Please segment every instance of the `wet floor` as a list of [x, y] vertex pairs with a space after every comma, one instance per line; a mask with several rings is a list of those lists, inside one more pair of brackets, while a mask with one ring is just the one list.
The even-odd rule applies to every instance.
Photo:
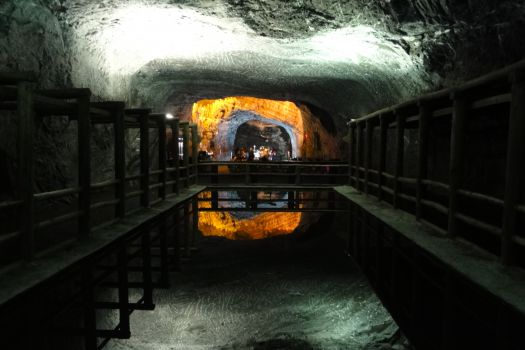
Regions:
[[343, 243], [335, 238], [320, 237], [298, 238], [292, 235], [257, 241], [230, 241], [220, 238], [203, 238], [199, 244], [200, 250], [183, 266], [182, 271], [172, 275], [172, 287], [168, 290], [156, 290], [154, 296], [157, 308], [151, 312], [143, 311], [134, 313], [131, 318], [132, 338], [128, 340], [113, 340], [108, 344], [107, 349], [173, 350], [204, 349], [367, 349], [405, 349], [404, 340], [400, 338], [397, 327], [379, 301], [362, 275], [344, 254]]

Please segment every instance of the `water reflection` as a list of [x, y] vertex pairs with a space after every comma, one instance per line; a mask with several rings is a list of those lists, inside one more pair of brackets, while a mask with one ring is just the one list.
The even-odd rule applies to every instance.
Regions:
[[336, 200], [334, 191], [324, 190], [319, 191], [315, 190], [251, 190], [219, 190], [203, 192], [199, 196], [199, 228], [204, 236], [219, 236], [231, 239], [260, 239], [302, 231], [318, 220], [322, 211], [336, 210]]

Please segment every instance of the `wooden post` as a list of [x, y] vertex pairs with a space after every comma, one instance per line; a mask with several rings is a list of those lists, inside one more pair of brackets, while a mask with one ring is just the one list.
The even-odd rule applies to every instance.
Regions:
[[416, 219], [419, 220], [422, 214], [422, 206], [421, 202], [423, 195], [423, 186], [422, 181], [427, 178], [428, 166], [428, 140], [429, 124], [431, 115], [431, 111], [426, 103], [419, 101], [419, 112], [418, 149], [418, 161], [416, 191]]
[[349, 138], [348, 159], [348, 163], [349, 167], [348, 172], [349, 175], [348, 180], [348, 186], [352, 186], [353, 165], [354, 159], [353, 153], [354, 151], [354, 145], [353, 145], [355, 137], [354, 138], [355, 125], [352, 121], [349, 126]]
[[174, 191], [178, 196], [180, 193], [180, 163], [179, 142], [180, 128], [179, 119], [173, 119], [171, 123], [172, 130], [173, 144], [173, 151], [175, 171], [175, 182]]
[[149, 147], [149, 114], [144, 113], [139, 116], [140, 132], [140, 160], [141, 176], [140, 187], [142, 191], [141, 198], [141, 206], [145, 207], [149, 207], [150, 199], [150, 192], [149, 188], [150, 180], [150, 174], [149, 170], [150, 166]]
[[218, 208], [218, 191], [216, 190], [212, 190], [211, 193], [211, 208], [216, 209]]
[[183, 124], [183, 166], [185, 169], [185, 183], [184, 183], [186, 188], [189, 187], [190, 181], [189, 177], [190, 173], [189, 166], [189, 136], [190, 138], [189, 129], [189, 122], [188, 124], [187, 122]]
[[398, 177], [403, 177], [404, 153], [404, 142], [405, 120], [405, 116], [401, 115], [400, 111], [395, 111], [397, 125], [396, 132], [396, 162], [394, 178], [394, 188], [393, 205], [396, 209], [400, 207], [399, 193], [402, 192], [402, 187]]
[[244, 166], [245, 172], [245, 184], [247, 185], [251, 184], [252, 178], [251, 173], [251, 169], [250, 162], [246, 162]]
[[362, 158], [361, 160], [362, 144], [362, 123], [357, 123], [356, 128], [356, 141], [355, 152], [356, 150], [355, 158], [356, 162], [355, 163], [355, 176], [356, 186], [355, 186], [358, 192], [361, 192], [362, 187], [361, 186], [361, 181], [360, 172], [361, 164]]
[[168, 231], [167, 226], [168, 214], [162, 214], [161, 222], [158, 229], [160, 238], [159, 237], [160, 259], [160, 270], [161, 268], [159, 283], [163, 288], [169, 288], [170, 284], [169, 277], [169, 259], [168, 252], [169, 248], [168, 237]]
[[184, 205], [183, 216], [183, 225], [184, 229], [183, 234], [184, 235], [183, 240], [184, 257], [187, 258], [190, 256], [189, 238], [190, 232], [190, 223], [189, 219], [190, 209], [190, 205], [189, 201], [185, 201], [183, 205]]
[[368, 187], [369, 179], [369, 170], [371, 162], [372, 148], [373, 125], [371, 119], [367, 119], [366, 122], [365, 145], [364, 168], [365, 168], [364, 181], [364, 191], [367, 196], [369, 193], [369, 185]]
[[174, 216], [173, 221], [174, 221], [173, 228], [173, 256], [172, 256], [174, 264], [173, 263], [174, 267], [177, 271], [180, 267], [180, 253], [181, 247], [180, 236], [181, 232], [180, 227], [181, 227], [180, 222], [180, 215], [181, 209], [179, 205], [174, 208], [172, 215]]
[[300, 185], [300, 180], [301, 174], [300, 169], [301, 171], [299, 163], [296, 163], [294, 164], [295, 168], [295, 185]]
[[501, 261], [505, 264], [510, 264], [514, 262], [515, 254], [513, 250], [513, 236], [517, 234], [518, 229], [516, 207], [520, 199], [521, 181], [525, 171], [523, 162], [525, 153], [525, 71], [515, 71], [511, 77], [512, 87], [512, 95], [508, 139], [506, 169], [506, 176], [504, 206], [503, 231], [501, 246]]
[[97, 326], [95, 304], [95, 299], [93, 283], [93, 273], [91, 270], [87, 270], [82, 273], [83, 294], [82, 298], [83, 312], [84, 325], [83, 325], [85, 333], [84, 338], [84, 350], [98, 350], [97, 334], [96, 336]]
[[167, 160], [166, 137], [166, 119], [164, 115], [158, 115], [158, 129], [159, 145], [158, 149], [159, 153], [159, 168], [162, 172], [159, 176], [159, 181], [162, 185], [158, 191], [158, 197], [164, 200], [166, 199], [166, 192], [167, 170]]
[[198, 205], [198, 197], [194, 196], [191, 203], [192, 209], [192, 225], [191, 240], [190, 245], [192, 249], [196, 249], [196, 239], [198, 231], [199, 214]]
[[192, 174], [194, 177], [192, 182], [190, 183], [197, 184], [198, 168], [198, 162], [199, 142], [199, 138], [197, 124], [193, 124], [191, 125], [192, 147], [192, 168], [193, 166]]
[[126, 199], [125, 195], [126, 181], [125, 179], [126, 175], [125, 152], [125, 138], [124, 115], [124, 103], [115, 108], [113, 112], [115, 120], [114, 127], [115, 145], [114, 143], [115, 171], [115, 178], [118, 182], [115, 188], [115, 197], [120, 200], [116, 206], [116, 217], [123, 218], [126, 212]]
[[142, 233], [141, 241], [142, 257], [142, 266], [143, 288], [143, 297], [144, 305], [147, 309], [154, 310], [153, 295], [152, 267], [151, 264], [151, 243], [150, 230], [147, 226]]
[[19, 199], [24, 201], [18, 213], [18, 226], [22, 234], [22, 255], [25, 260], [29, 260], [33, 257], [35, 249], [34, 224], [33, 180], [34, 176], [33, 154], [34, 130], [34, 115], [33, 96], [32, 92], [33, 88], [33, 84], [25, 82], [19, 82], [18, 87], [17, 109], [18, 115], [18, 133], [17, 137], [18, 159], [18, 170], [17, 183]]
[[86, 89], [83, 96], [78, 99], [78, 107], [77, 111], [78, 123], [78, 127], [79, 179], [79, 185], [80, 189], [79, 198], [79, 209], [81, 213], [78, 221], [79, 225], [79, 233], [80, 237], [85, 238], [89, 235], [90, 231], [91, 183], [91, 160], [90, 139], [91, 133], [90, 110], [89, 112], [91, 92]]
[[249, 198], [250, 202], [249, 208], [252, 209], [257, 209], [257, 192], [251, 190]]
[[290, 209], [294, 209], [295, 207], [295, 192], [293, 191], [289, 191], [288, 194], [288, 208]]
[[459, 96], [455, 93], [451, 93], [451, 98], [453, 101], [453, 112], [452, 121], [451, 140], [449, 178], [450, 185], [449, 200], [448, 233], [451, 237], [457, 235], [457, 223], [456, 216], [458, 204], [458, 189], [460, 188], [463, 168], [464, 127], [465, 123], [467, 106], [465, 99]]
[[123, 339], [129, 339], [131, 335], [130, 328], [129, 306], [128, 273], [127, 265], [128, 263], [127, 251], [125, 245], [119, 250], [117, 258], [118, 270], [118, 293], [119, 315], [119, 337]]
[[379, 115], [380, 123], [380, 133], [379, 158], [378, 181], [378, 192], [379, 190], [378, 199], [382, 201], [384, 197], [383, 188], [383, 174], [386, 169], [386, 153], [387, 145], [388, 125], [388, 121], [386, 115]]

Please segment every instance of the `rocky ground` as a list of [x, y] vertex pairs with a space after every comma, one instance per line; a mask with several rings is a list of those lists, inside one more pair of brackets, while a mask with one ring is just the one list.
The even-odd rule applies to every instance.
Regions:
[[206, 238], [200, 244], [201, 249], [191, 261], [185, 265], [182, 271], [173, 276], [173, 286], [168, 290], [155, 291], [156, 310], [152, 312], [138, 312], [132, 315], [132, 338], [128, 340], [116, 340], [108, 344], [109, 350], [136, 349], [146, 350], [205, 349], [238, 350], [245, 349], [334, 349], [352, 349], [361, 350], [384, 349], [410, 349], [401, 336], [396, 325], [379, 301], [362, 275], [345, 255], [340, 241], [323, 237], [300, 239], [293, 236], [288, 236], [259, 241], [228, 241], [216, 238]]

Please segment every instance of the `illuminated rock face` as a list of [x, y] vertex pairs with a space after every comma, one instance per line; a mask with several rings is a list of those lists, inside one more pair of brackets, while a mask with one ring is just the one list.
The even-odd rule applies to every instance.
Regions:
[[[385, 20], [369, 1], [355, 0], [334, 3], [330, 1], [312, 1], [306, 2], [209, 0], [187, 1], [149, 0], [67, 0], [66, 19], [71, 30], [72, 62], [72, 79], [75, 85], [90, 87], [96, 95], [111, 99], [123, 99], [135, 105], [151, 105], [158, 109], [172, 109], [188, 105], [202, 99], [244, 95], [309, 103], [325, 109], [334, 116], [348, 118], [415, 94], [428, 86], [428, 78], [417, 55], [411, 56], [402, 44], [400, 35], [387, 32]], [[269, 28], [260, 28], [266, 22]], [[271, 22], [262, 20], [271, 17]]]
[[45, 86], [68, 84], [91, 88], [95, 95], [107, 99], [121, 99], [136, 105], [152, 105], [158, 109], [184, 108], [201, 99], [240, 95], [308, 102], [324, 109], [338, 118], [348, 119], [417, 94], [422, 90], [438, 86], [436, 71], [448, 83], [475, 76], [523, 57], [524, 9], [522, 0], [478, 1], [411, 0], [395, 1], [345, 0], [337, 1], [315, 0], [302, 1], [260, 0], [2, 0], [0, 4], [0, 62], [3, 70], [34, 69]]
[[311, 159], [336, 159], [340, 156], [337, 138], [326, 130], [319, 119], [311, 113], [306, 104], [299, 107], [294, 103], [287, 101], [279, 101], [249, 97], [229, 97], [224, 99], [212, 100], [203, 100], [193, 104], [192, 121], [197, 124], [201, 133], [201, 149], [213, 152], [216, 160], [229, 160], [234, 150], [235, 137], [239, 126], [250, 121], [256, 121], [268, 123], [284, 128], [289, 135], [292, 148], [292, 157], [299, 157]]

